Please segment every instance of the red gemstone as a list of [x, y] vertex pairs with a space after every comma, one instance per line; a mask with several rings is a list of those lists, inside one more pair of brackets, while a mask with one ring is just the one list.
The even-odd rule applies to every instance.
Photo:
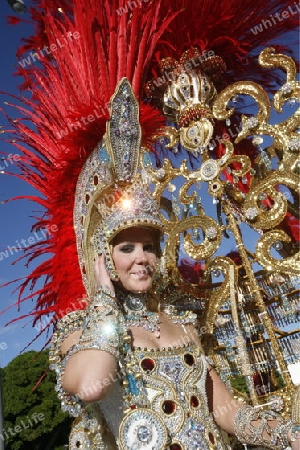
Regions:
[[153, 370], [155, 366], [155, 362], [152, 359], [148, 358], [144, 358], [141, 362], [141, 367], [144, 371], [148, 373], [152, 371]]
[[199, 406], [199, 398], [198, 400], [197, 396], [193, 395], [192, 397], [191, 395], [190, 402], [191, 406], [195, 408]]
[[172, 444], [171, 443], [170, 450], [182, 450], [182, 446], [180, 444], [176, 443]]
[[170, 400], [167, 400], [163, 402], [162, 407], [164, 413], [168, 415], [174, 413], [176, 409], [176, 403], [174, 401]]
[[191, 353], [187, 353], [185, 354], [184, 355], [184, 360], [187, 365], [191, 366], [195, 363], [195, 359], [194, 359], [193, 355], [189, 354]]
[[209, 435], [209, 439], [212, 444], [215, 444], [216, 440], [215, 442], [215, 437], [214, 436], [210, 431]]

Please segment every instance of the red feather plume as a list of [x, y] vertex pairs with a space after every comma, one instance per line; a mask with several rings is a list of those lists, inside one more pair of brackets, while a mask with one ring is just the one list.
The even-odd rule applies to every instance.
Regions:
[[[46, 238], [25, 249], [24, 257], [28, 264], [43, 255], [45, 260], [37, 266], [20, 286], [18, 303], [30, 298], [36, 298], [36, 306], [32, 313], [35, 323], [43, 314], [54, 313], [56, 319], [72, 309], [85, 308], [84, 291], [78, 261], [73, 223], [74, 192], [79, 174], [86, 159], [104, 134], [106, 121], [109, 117], [108, 103], [120, 78], [128, 77], [138, 98], [143, 89], [144, 77], [156, 44], [174, 15], [158, 16], [162, 1], [136, 8], [132, 13], [118, 14], [119, 8], [125, 8], [125, 0], [106, 0], [99, 2], [78, 0], [61, 13], [56, 2], [41, 1], [31, 13], [36, 23], [36, 34], [21, 47], [18, 54], [30, 59], [30, 64], [20, 68], [18, 72], [24, 79], [23, 88], [31, 91], [31, 99], [21, 97], [24, 106], [15, 106], [22, 118], [9, 121], [14, 129], [15, 145], [23, 156], [19, 162], [20, 177], [37, 189], [39, 195], [28, 198], [41, 206], [45, 211], [38, 219], [32, 231], [48, 230]], [[140, 103], [140, 120], [143, 132], [143, 144], [150, 147], [151, 138], [164, 123], [161, 113], [149, 105]], [[43, 286], [37, 289], [39, 279], [43, 281]]]
[[[284, 34], [299, 27], [299, 9], [288, 0], [243, 0], [221, 0], [217, 2], [210, 0], [204, 0], [193, 2], [189, 0], [172, 0], [172, 7], [169, 2], [164, 2], [162, 6], [165, 15], [170, 9], [182, 11], [175, 17], [156, 50], [156, 61], [168, 56], [179, 60], [184, 51], [197, 47], [204, 53], [204, 59], [208, 51], [212, 51], [223, 58], [227, 67], [227, 79], [231, 83], [247, 76], [247, 80], [253, 80], [264, 86], [273, 85], [274, 81], [274, 73], [263, 72], [257, 61], [258, 54], [265, 47], [274, 43], [277, 50], [289, 53], [290, 49], [285, 47]], [[157, 73], [157, 66], [153, 64], [153, 74]], [[280, 16], [283, 11], [287, 11], [284, 19]]]

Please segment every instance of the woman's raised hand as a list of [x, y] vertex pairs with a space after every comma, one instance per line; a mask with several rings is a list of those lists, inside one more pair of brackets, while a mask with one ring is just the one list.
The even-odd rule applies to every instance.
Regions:
[[98, 289], [109, 290], [111, 294], [112, 295], [116, 294], [115, 293], [114, 287], [107, 271], [105, 263], [105, 257], [103, 253], [102, 255], [101, 255], [95, 259], [95, 277]]

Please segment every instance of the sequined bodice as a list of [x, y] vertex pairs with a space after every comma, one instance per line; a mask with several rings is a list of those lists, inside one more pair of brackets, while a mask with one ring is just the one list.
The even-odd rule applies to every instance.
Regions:
[[[57, 374], [57, 390], [63, 409], [78, 418], [73, 427], [70, 437], [70, 449], [84, 448], [86, 450], [200, 450], [224, 450], [230, 448], [225, 443], [222, 436], [209, 411], [206, 390], [206, 382], [208, 370], [206, 360], [200, 349], [194, 343], [172, 348], [156, 350], [133, 348], [127, 340], [125, 356], [120, 362], [123, 369], [115, 378], [108, 380], [112, 388], [106, 399], [92, 406], [84, 405], [80, 400], [64, 391], [62, 384], [62, 379], [66, 363], [73, 351], [73, 346], [66, 356], [62, 357], [59, 350], [62, 342], [71, 332], [81, 328], [85, 317], [85, 311], [77, 311], [64, 318], [57, 330], [52, 342], [51, 355], [53, 369]], [[98, 407], [106, 420], [107, 427], [100, 426]]]
[[[127, 450], [150, 449], [160, 450], [166, 448], [162, 443], [165, 437], [164, 433], [167, 432], [167, 440], [171, 450], [196, 450], [223, 449], [227, 448], [220, 434], [208, 409], [205, 385], [207, 373], [207, 365], [204, 357], [194, 343], [180, 348], [161, 350], [149, 350], [135, 349], [135, 355], [139, 364], [139, 368], [148, 401], [146, 408], [134, 411], [124, 418], [120, 428], [120, 438], [123, 430], [123, 437]], [[153, 414], [148, 412], [149, 407]]]

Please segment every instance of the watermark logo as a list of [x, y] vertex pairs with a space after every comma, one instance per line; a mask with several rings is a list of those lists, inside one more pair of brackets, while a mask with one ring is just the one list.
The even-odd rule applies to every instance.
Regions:
[[0, 350], [6, 350], [8, 347], [7, 343], [3, 341], [3, 342], [0, 343]]
[[50, 324], [54, 324], [59, 320], [66, 315], [79, 309], [85, 309], [87, 304], [87, 300], [86, 297], [82, 297], [82, 298], [77, 301], [79, 302], [71, 302], [67, 308], [63, 310], [63, 309], [60, 310], [56, 312], [53, 316], [49, 316], [43, 317], [43, 319], [39, 321], [35, 324], [35, 329], [39, 332], [41, 332], [47, 328]]
[[123, 16], [121, 15], [128, 13], [129, 9], [131, 11], [135, 8], [142, 5], [144, 3], [146, 3], [150, 0], [128, 0], [124, 7], [121, 7], [116, 10], [116, 11], [119, 16]]
[[45, 419], [45, 417], [43, 413], [38, 413], [34, 412], [30, 417], [28, 416], [27, 415], [26, 420], [22, 420], [17, 424], [13, 427], [8, 427], [10, 428], [3, 429], [2, 434], [0, 434], [0, 439], [1, 437], [2, 441], [8, 440], [12, 437], [17, 435], [17, 434], [22, 432], [24, 430], [30, 428], [32, 428]]
[[87, 116], [83, 116], [78, 120], [76, 122], [72, 122], [68, 123], [66, 128], [60, 130], [56, 135], [58, 139], [61, 139], [78, 130], [82, 129], [82, 128], [90, 123], [94, 122], [97, 118], [101, 118], [106, 117], [109, 113], [110, 103], [107, 103], [105, 106], [98, 109], [94, 109], [92, 113]]
[[20, 157], [22, 157], [18, 154], [12, 154], [10, 153], [7, 157], [3, 157], [1, 158], [0, 167], [0, 172], [1, 174], [5, 173], [5, 169], [7, 169], [10, 165], [14, 165], [15, 163], [20, 161]]
[[80, 36], [79, 32], [73, 32], [75, 33], [69, 32], [63, 36], [59, 39], [56, 39], [56, 43], [52, 43], [50, 46], [45, 46], [41, 49], [35, 52], [31, 52], [28, 56], [20, 61], [18, 61], [19, 65], [23, 68], [39, 61], [47, 55], [53, 55], [58, 50], [64, 47], [72, 40], [79, 40]]
[[283, 20], [288, 18], [300, 12], [300, 4], [294, 1], [294, 5], [290, 5], [287, 9], [281, 12], [277, 12], [276, 14], [271, 14], [268, 19], [264, 19], [258, 24], [254, 27], [250, 29], [253, 34], [256, 35], [271, 27], [279, 22], [282, 22]]
[[4, 250], [0, 252], [0, 261], [1, 261], [27, 248], [44, 239], [46, 239], [54, 233], [58, 231], [58, 227], [54, 224], [48, 226], [43, 229], [39, 230], [39, 232], [34, 232], [33, 235], [26, 239], [16, 240], [16, 245], [9, 246]]

